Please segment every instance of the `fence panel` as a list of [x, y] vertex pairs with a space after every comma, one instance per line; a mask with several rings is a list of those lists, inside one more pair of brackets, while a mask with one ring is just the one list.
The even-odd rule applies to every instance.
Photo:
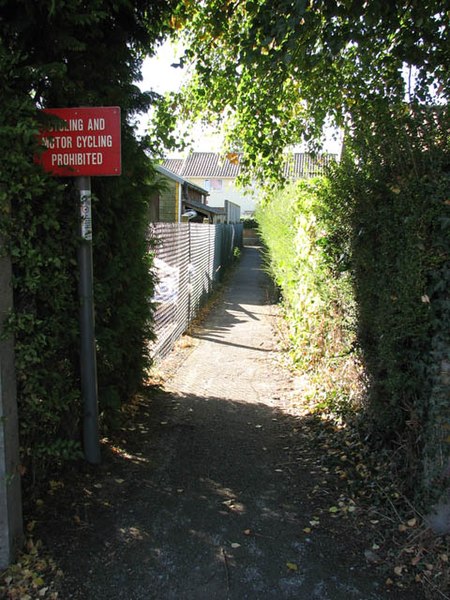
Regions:
[[242, 224], [218, 224], [214, 225], [191, 223], [155, 223], [150, 226], [150, 235], [154, 249], [154, 267], [157, 283], [152, 300], [155, 306], [154, 317], [154, 331], [157, 339], [152, 343], [150, 350], [152, 357], [156, 360], [168, 354], [176, 341], [186, 330], [190, 322], [194, 319], [203, 303], [221, 277], [223, 270], [233, 261], [234, 247], [242, 245]]

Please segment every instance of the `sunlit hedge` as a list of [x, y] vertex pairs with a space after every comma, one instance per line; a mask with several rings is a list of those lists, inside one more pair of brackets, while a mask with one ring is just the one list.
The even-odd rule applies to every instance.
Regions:
[[447, 138], [448, 116], [446, 107], [432, 109], [416, 107], [415, 112], [401, 108], [396, 115], [382, 113], [347, 142], [344, 158], [330, 171], [328, 180], [297, 184], [265, 197], [258, 214], [261, 232], [268, 249], [270, 269], [281, 290], [288, 311], [294, 357], [304, 370], [314, 369], [316, 358], [330, 357], [354, 344], [362, 361], [366, 389], [365, 400], [359, 407], [374, 447], [390, 449], [394, 468], [404, 489], [427, 503], [433, 501], [448, 487], [450, 458], [449, 428], [450, 364], [450, 191]]

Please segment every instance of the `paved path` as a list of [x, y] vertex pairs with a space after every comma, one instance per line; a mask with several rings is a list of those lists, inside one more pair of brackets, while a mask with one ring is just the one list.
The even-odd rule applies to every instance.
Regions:
[[305, 600], [373, 600], [381, 598], [373, 581], [367, 580], [350, 557], [342, 554], [338, 541], [319, 536], [308, 538], [303, 531], [313, 516], [310, 504], [305, 498], [308, 485], [302, 490], [302, 478], [311, 479], [308, 471], [293, 473], [286, 465], [299, 423], [287, 412], [285, 387], [288, 382], [287, 375], [276, 363], [277, 340], [273, 328], [275, 308], [269, 298], [270, 283], [261, 267], [261, 256], [258, 248], [250, 247], [244, 250], [242, 259], [224, 294], [223, 300], [212, 312], [196, 336], [198, 344], [166, 387], [171, 393], [180, 397], [179, 422], [190, 426], [188, 434], [179, 436], [176, 452], [166, 473], [168, 484], [183, 491], [168, 510], [166, 538], [168, 557], [173, 551], [171, 537], [177, 529], [185, 556], [178, 553], [169, 557], [170, 572], [162, 575], [160, 598], [233, 600], [294, 598]]
[[[111, 512], [99, 505], [94, 515], [83, 516], [87, 524], [84, 537], [77, 540], [78, 548], [69, 537], [65, 568], [65, 598], [97, 600], [259, 600], [274, 599], [319, 600], [377, 600], [403, 597], [386, 593], [376, 573], [366, 569], [358, 540], [342, 539], [338, 523], [315, 528], [311, 534], [303, 531], [315, 517], [312, 487], [322, 480], [303, 454], [302, 427], [300, 419], [288, 413], [287, 374], [276, 365], [276, 339], [272, 327], [274, 308], [268, 299], [269, 284], [261, 268], [259, 249], [247, 248], [221, 300], [196, 335], [196, 343], [166, 385], [166, 389], [136, 425], [136, 451], [129, 447], [120, 480], [114, 470], [115, 492], [107, 488], [107, 472], [101, 485], [107, 499], [116, 496]], [[323, 490], [333, 502], [335, 490]]]

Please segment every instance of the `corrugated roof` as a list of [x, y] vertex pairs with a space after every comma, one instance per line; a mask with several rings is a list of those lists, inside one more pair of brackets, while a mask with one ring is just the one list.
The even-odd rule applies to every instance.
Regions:
[[[164, 167], [181, 177], [218, 178], [236, 178], [240, 173], [240, 162], [241, 154], [237, 153], [229, 155], [230, 159], [224, 157], [218, 153], [198, 152], [193, 152], [185, 159], [166, 159], [163, 163]], [[326, 167], [333, 161], [337, 160], [337, 155], [333, 154], [324, 154], [316, 157], [307, 153], [295, 153], [286, 159], [284, 174], [287, 179], [298, 179], [323, 174]]]
[[185, 159], [167, 159], [163, 162], [163, 166], [181, 176], [186, 177], [219, 178], [235, 178], [240, 174], [239, 154], [233, 154], [233, 158], [231, 161], [218, 153], [208, 152], [193, 152]]
[[293, 179], [306, 178], [324, 174], [326, 168], [333, 162], [337, 160], [337, 155], [333, 154], [324, 154], [316, 156], [306, 153], [295, 153], [288, 157], [284, 166], [284, 176], [288, 179]]
[[165, 168], [173, 173], [177, 175], [181, 175], [182, 167], [183, 167], [184, 159], [165, 159], [162, 165]]

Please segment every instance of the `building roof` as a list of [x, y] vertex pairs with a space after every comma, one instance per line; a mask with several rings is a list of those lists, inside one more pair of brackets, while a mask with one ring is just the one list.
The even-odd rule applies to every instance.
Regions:
[[196, 209], [202, 212], [213, 214], [224, 214], [224, 208], [210, 206], [191, 199], [183, 199], [183, 204], [190, 208]]
[[239, 155], [232, 155], [236, 158], [232, 161], [218, 153], [208, 152], [192, 152], [185, 160], [175, 159], [167, 159], [163, 162], [163, 166], [184, 177], [221, 178], [236, 178], [240, 172]]
[[183, 185], [187, 185], [187, 186], [196, 190], [205, 196], [209, 196], [209, 191], [208, 191], [201, 187], [193, 183], [188, 181], [173, 171], [161, 165], [155, 165], [155, 169], [161, 174]]
[[162, 167], [178, 175], [180, 175], [184, 163], [184, 159], [166, 159], [163, 163]]
[[324, 174], [325, 170], [328, 166], [337, 160], [337, 155], [327, 153], [316, 156], [306, 153], [295, 153], [290, 156], [287, 159], [284, 166], [284, 176], [288, 179], [295, 179], [312, 177]]
[[[229, 154], [225, 157], [218, 153], [206, 152], [193, 152], [184, 159], [167, 159], [162, 163], [165, 168], [181, 177], [192, 178], [236, 178], [240, 173], [240, 161], [242, 154], [238, 153]], [[338, 159], [336, 154], [323, 154], [316, 157], [307, 153], [295, 153], [286, 159], [284, 174], [287, 179], [296, 179], [314, 176], [323, 174], [326, 166]]]

